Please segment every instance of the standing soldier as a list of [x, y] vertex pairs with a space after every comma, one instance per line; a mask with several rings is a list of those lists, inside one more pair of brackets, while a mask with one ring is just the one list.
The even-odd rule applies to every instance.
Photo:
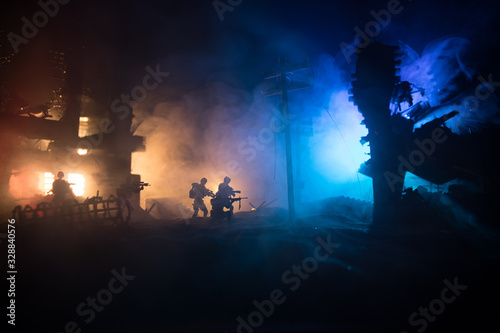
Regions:
[[131, 219], [131, 216], [135, 208], [131, 201], [134, 193], [139, 193], [143, 190], [145, 186], [150, 186], [149, 183], [140, 182], [138, 178], [136, 182], [132, 176], [133, 175], [127, 175], [124, 179], [123, 183], [118, 187], [116, 191], [117, 195], [117, 202], [118, 210], [117, 219], [119, 223], [122, 223], [127, 226]]
[[213, 192], [205, 187], [207, 180], [206, 178], [202, 178], [199, 183], [193, 183], [192, 188], [190, 192], [190, 198], [194, 199], [193, 207], [194, 211], [192, 218], [197, 217], [199, 210], [202, 210], [204, 214], [204, 217], [207, 217], [208, 211], [203, 199], [206, 196], [214, 196]]
[[48, 193], [53, 192], [54, 196], [52, 201], [54, 205], [59, 206], [67, 199], [72, 198], [74, 198], [74, 195], [72, 191], [68, 182], [63, 179], [65, 174], [61, 171], [59, 171], [57, 175], [58, 179], [54, 181], [52, 185], [52, 189]]

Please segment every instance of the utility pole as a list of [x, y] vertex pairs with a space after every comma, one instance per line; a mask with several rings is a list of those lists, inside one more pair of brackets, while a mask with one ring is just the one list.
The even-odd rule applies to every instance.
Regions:
[[281, 96], [281, 111], [284, 123], [285, 145], [286, 161], [287, 183], [289, 217], [289, 222], [294, 222], [295, 218], [295, 202], [292, 161], [291, 136], [289, 115], [288, 102], [288, 92], [310, 86], [306, 83], [300, 82], [293, 82], [286, 76], [298, 71], [303, 70], [308, 68], [308, 62], [305, 58], [302, 63], [293, 65], [294, 64], [287, 63], [285, 57], [279, 57], [279, 70], [276, 72], [263, 75], [265, 79], [277, 78], [280, 80], [275, 87], [261, 92], [265, 97], [280, 94]]

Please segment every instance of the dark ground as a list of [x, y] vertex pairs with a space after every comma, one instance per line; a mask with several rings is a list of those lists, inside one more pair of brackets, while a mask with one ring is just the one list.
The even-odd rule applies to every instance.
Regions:
[[[16, 332], [28, 327], [39, 332], [114, 332], [252, 332], [247, 329], [237, 330], [239, 315], [248, 322], [248, 316], [257, 309], [253, 302], [269, 300], [272, 290], [280, 289], [286, 299], [274, 309], [253, 332], [418, 332], [500, 332], [499, 247], [499, 229], [479, 224], [460, 224], [435, 215], [434, 220], [400, 223], [391, 228], [372, 226], [364, 221], [352, 219], [360, 212], [321, 214], [299, 219], [292, 227], [288, 224], [284, 214], [277, 209], [262, 214], [240, 213], [230, 227], [223, 223], [214, 226], [201, 219], [187, 224], [183, 221], [134, 222], [129, 229], [119, 229], [108, 226], [77, 228], [59, 225], [17, 226]], [[80, 316], [76, 310], [79, 305], [108, 287], [114, 271], [123, 272], [134, 277], [91, 320], [89, 312]], [[424, 327], [423, 320], [411, 327], [409, 317], [421, 307], [438, 306], [446, 280], [468, 286]], [[283, 280], [283, 274], [313, 255], [318, 244], [317, 237], [341, 245], [305, 279], [289, 273]], [[102, 299], [107, 302], [105, 292], [100, 292]]]

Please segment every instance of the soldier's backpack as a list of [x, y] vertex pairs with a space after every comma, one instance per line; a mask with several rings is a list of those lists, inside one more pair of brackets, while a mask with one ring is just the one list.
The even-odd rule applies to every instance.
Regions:
[[189, 192], [189, 198], [194, 199], [196, 196], [196, 192], [194, 186], [194, 184]]

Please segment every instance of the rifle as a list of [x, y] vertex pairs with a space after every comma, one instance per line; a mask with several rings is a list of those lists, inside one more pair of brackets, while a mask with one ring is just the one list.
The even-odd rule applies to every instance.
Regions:
[[[229, 200], [232, 205], [235, 201], [239, 201], [239, 209], [241, 209], [241, 200], [244, 199], [248, 199], [248, 197], [241, 197], [237, 198], [230, 198]], [[239, 190], [238, 192], [240, 192]]]
[[243, 199], [248, 199], [248, 197], [240, 197], [238, 198], [229, 198], [229, 199], [231, 203], [237, 201], [241, 201]]
[[133, 186], [136, 187], [136, 192], [137, 190], [139, 191], [144, 190], [144, 187], [147, 186], [152, 186], [150, 185], [152, 184], [143, 182], [140, 182], [136, 183], [132, 183]]

